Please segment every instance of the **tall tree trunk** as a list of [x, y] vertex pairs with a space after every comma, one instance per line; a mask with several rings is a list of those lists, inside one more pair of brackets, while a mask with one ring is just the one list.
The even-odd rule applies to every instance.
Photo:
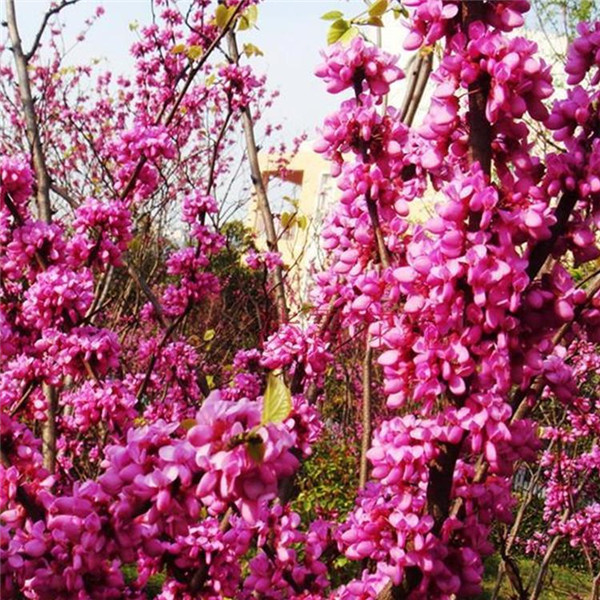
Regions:
[[14, 0], [6, 0], [7, 24], [16, 70], [19, 90], [26, 126], [26, 132], [31, 152], [36, 179], [38, 212], [41, 220], [50, 223], [52, 219], [52, 212], [50, 200], [50, 179], [47, 169], [39, 132], [39, 124], [35, 113], [35, 109], [28, 70], [28, 61], [23, 51], [17, 23]]
[[372, 392], [371, 388], [372, 362], [372, 349], [370, 345], [370, 336], [366, 335], [366, 344], [363, 362], [363, 371], [362, 384], [363, 388], [362, 405], [362, 431], [359, 478], [359, 486], [361, 489], [365, 487], [368, 474], [368, 467], [367, 452], [371, 443], [371, 432], [372, 428], [371, 421], [371, 408]]
[[43, 384], [43, 392], [46, 398], [47, 405], [46, 414], [46, 418], [42, 430], [42, 451], [44, 467], [51, 473], [55, 473], [56, 463], [56, 444], [57, 440], [56, 425], [58, 406], [58, 396], [56, 388], [47, 384]]
[[[259, 165], [257, 145], [255, 139], [253, 119], [249, 108], [246, 106], [241, 109], [243, 126], [250, 171], [258, 208], [265, 228], [267, 247], [271, 252], [278, 252], [278, 241], [273, 214], [271, 210], [265, 185]], [[280, 323], [288, 322], [288, 311], [284, 283], [283, 270], [280, 265], [276, 265], [272, 272], [273, 284]], [[234, 61], [239, 63], [239, 53], [234, 31], [230, 30], [227, 35], [229, 51]]]
[[[50, 179], [47, 169], [39, 131], [39, 125], [36, 114], [28, 70], [28, 61], [23, 50], [17, 22], [14, 0], [6, 0], [7, 26], [16, 69], [19, 91], [26, 127], [26, 132], [32, 158], [36, 182], [36, 196], [39, 219], [47, 223], [52, 222], [52, 211], [50, 199]], [[46, 397], [48, 407], [42, 435], [43, 441], [43, 459], [44, 465], [50, 472], [54, 472], [56, 460], [56, 425], [57, 395], [56, 391], [52, 386], [44, 385], [44, 393]]]

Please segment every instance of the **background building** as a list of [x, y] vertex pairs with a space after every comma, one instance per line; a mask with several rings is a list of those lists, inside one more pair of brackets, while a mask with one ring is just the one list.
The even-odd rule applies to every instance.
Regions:
[[[278, 231], [280, 252], [287, 268], [289, 277], [293, 277], [303, 299], [312, 271], [321, 269], [325, 265], [326, 255], [319, 243], [323, 220], [340, 193], [330, 172], [330, 163], [312, 149], [314, 140], [302, 143], [297, 153], [292, 155], [261, 153], [258, 158]], [[568, 42], [565, 36], [549, 36], [539, 31], [531, 30], [520, 33], [538, 44], [540, 55], [551, 66], [557, 97], [564, 96], [565, 82], [562, 59]], [[369, 28], [374, 41], [390, 53], [400, 55], [399, 65], [408, 73], [412, 65], [410, 58], [400, 45], [406, 32], [399, 21], [390, 19], [383, 28], [372, 33], [376, 28]], [[410, 218], [415, 221], [424, 221], [435, 212], [436, 193], [432, 190], [425, 198], [412, 201]], [[256, 246], [260, 249], [266, 248], [263, 222], [252, 200], [246, 224], [256, 233]], [[393, 85], [387, 100], [388, 104], [397, 107], [402, 106], [407, 86], [407, 78]], [[433, 84], [429, 78], [423, 97], [413, 122], [418, 125], [428, 108]], [[539, 145], [540, 155], [545, 151], [544, 140], [540, 138]]]

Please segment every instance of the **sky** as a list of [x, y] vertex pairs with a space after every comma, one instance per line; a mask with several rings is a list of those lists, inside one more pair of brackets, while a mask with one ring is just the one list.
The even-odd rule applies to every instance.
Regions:
[[[326, 115], [335, 111], [341, 99], [326, 92], [324, 83], [314, 76], [314, 70], [321, 60], [320, 51], [326, 48], [326, 34], [330, 23], [319, 18], [330, 10], [340, 10], [349, 17], [357, 15], [365, 10], [365, 0], [264, 0], [259, 7], [258, 28], [250, 32], [240, 32], [240, 42], [254, 42], [264, 53], [264, 58], [254, 58], [253, 63], [258, 71], [268, 74], [268, 87], [281, 93], [267, 117], [272, 124], [282, 124], [283, 128], [278, 141], [289, 143], [296, 136], [305, 131], [312, 140], [316, 137], [315, 129], [322, 123]], [[76, 45], [68, 59], [80, 64], [99, 58], [103, 58], [114, 73], [131, 73], [133, 62], [128, 49], [137, 37], [128, 25], [136, 21], [141, 25], [151, 22], [150, 0], [81, 0], [78, 4], [66, 8], [61, 14], [67, 26], [65, 41], [69, 48], [88, 17], [94, 13], [95, 7], [101, 4], [106, 12], [93, 26], [84, 43]], [[25, 48], [29, 47], [44, 14], [50, 4], [49, 0], [15, 0], [18, 20]], [[383, 47], [390, 52], [402, 54], [403, 26], [393, 21], [383, 29]], [[4, 20], [5, 5], [0, 0], [0, 19]], [[399, 64], [404, 67], [409, 57], [401, 55]], [[179, 0], [185, 5], [188, 0]], [[543, 45], [545, 40], [536, 40]]]
[[[255, 59], [257, 70], [267, 73], [269, 89], [279, 89], [280, 95], [268, 116], [271, 123], [282, 123], [281, 141], [288, 141], [306, 130], [310, 138], [315, 138], [315, 127], [322, 123], [325, 116], [335, 110], [341, 99], [326, 93], [325, 84], [314, 76], [314, 71], [320, 60], [320, 51], [326, 47], [326, 35], [329, 23], [320, 19], [321, 15], [332, 10], [341, 10], [350, 17], [362, 12], [365, 6], [363, 0], [265, 0], [259, 7], [258, 28], [240, 38], [240, 42], [252, 42], [264, 52], [264, 58]], [[82, 0], [79, 4], [68, 7], [61, 13], [67, 26], [65, 38], [67, 48], [82, 28], [86, 18], [93, 14], [95, 7], [100, 4], [105, 8], [105, 14], [94, 24], [85, 41], [70, 52], [69, 59], [80, 64], [98, 58], [104, 59], [114, 73], [131, 73], [132, 60], [128, 49], [137, 36], [128, 26], [136, 20], [140, 25], [150, 23], [150, 0]], [[43, 16], [49, 5], [49, 0], [15, 0], [19, 27], [25, 49], [29, 47]], [[0, 18], [4, 20], [4, 2], [0, 9]]]

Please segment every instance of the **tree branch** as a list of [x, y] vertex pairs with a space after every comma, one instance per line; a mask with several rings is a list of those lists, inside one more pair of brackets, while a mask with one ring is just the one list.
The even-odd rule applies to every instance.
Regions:
[[[255, 140], [253, 119], [249, 108], [246, 106], [241, 109], [242, 115], [242, 121], [246, 142], [246, 146], [252, 181], [259, 211], [265, 227], [267, 246], [271, 252], [278, 252], [277, 235], [273, 217], [259, 163], [257, 145]], [[280, 323], [288, 322], [288, 311], [283, 276], [283, 271], [281, 265], [276, 265], [272, 273], [279, 319]], [[229, 30], [227, 34], [229, 50], [235, 63], [239, 62], [239, 53], [234, 32]]]
[[[16, 500], [22, 505], [26, 512], [33, 522], [36, 522], [44, 519], [44, 511], [30, 496], [24, 488], [18, 484], [16, 492]], [[6, 470], [12, 466], [10, 461], [3, 449], [0, 449], [0, 462]]]
[[[490, 89], [490, 75], [486, 72], [481, 72], [475, 80], [468, 85], [469, 103], [469, 110], [467, 116], [469, 157], [472, 163], [478, 162], [484, 174], [489, 177], [491, 172], [492, 146], [492, 127], [486, 116], [486, 107]], [[485, 12], [488, 4], [480, 1], [475, 2], [464, 0], [462, 6], [463, 30], [468, 31], [469, 25], [476, 21], [485, 21]], [[472, 212], [469, 219], [469, 231], [478, 231], [481, 218], [481, 212]]]
[[414, 67], [410, 74], [410, 78], [409, 87], [404, 98], [401, 113], [401, 121], [410, 127], [414, 120], [432, 70], [433, 64], [433, 52], [429, 52], [425, 57], [421, 52], [416, 59]]
[[49, 9], [45, 14], [39, 29], [36, 35], [31, 48], [24, 56], [27, 62], [31, 60], [39, 45], [45, 29], [51, 17], [60, 13], [65, 7], [75, 4], [81, 0], [64, 0], [60, 4]]
[[538, 242], [533, 248], [529, 256], [529, 263], [526, 272], [530, 279], [533, 280], [542, 268], [553, 249], [558, 238], [565, 232], [569, 218], [578, 198], [577, 194], [573, 191], [564, 194], [561, 198], [555, 212], [556, 222], [550, 229], [551, 234], [550, 238]]
[[[187, 78], [163, 124], [167, 126], [171, 124], [185, 96], [195, 77], [204, 65], [212, 53], [218, 46], [221, 41], [228, 33], [241, 9], [244, 4], [244, 0], [241, 0], [235, 8], [222, 30], [209, 46], [206, 51], [190, 71]], [[147, 159], [144, 154], [139, 160], [127, 184], [120, 194], [120, 198], [124, 199], [133, 191], [136, 182]], [[157, 125], [161, 123], [167, 111], [169, 105], [166, 101], [155, 121]]]
[[26, 126], [26, 133], [32, 155], [37, 187], [37, 202], [40, 219], [49, 224], [52, 219], [52, 211], [50, 201], [50, 179], [46, 165], [40, 137], [28, 70], [28, 61], [23, 52], [16, 16], [14, 0], [6, 0], [7, 18], [8, 29], [17, 73], [18, 85]]
[[363, 368], [362, 385], [363, 389], [362, 404], [362, 431], [359, 476], [359, 488], [361, 489], [365, 487], [367, 481], [368, 471], [368, 464], [367, 455], [371, 442], [371, 416], [372, 392], [371, 388], [372, 364], [372, 349], [370, 345], [370, 336], [366, 335], [366, 344], [363, 362]]
[[42, 431], [42, 443], [43, 465], [50, 473], [54, 473], [56, 466], [56, 448], [57, 438], [56, 423], [58, 408], [58, 394], [55, 387], [44, 383], [42, 387], [47, 404], [46, 415], [46, 420], [43, 424]]
[[130, 276], [151, 303], [156, 315], [157, 319], [163, 328], [168, 329], [170, 325], [165, 319], [161, 305], [157, 298], [150, 288], [142, 274], [138, 272], [132, 264], [127, 260], [123, 260], [124, 263]]

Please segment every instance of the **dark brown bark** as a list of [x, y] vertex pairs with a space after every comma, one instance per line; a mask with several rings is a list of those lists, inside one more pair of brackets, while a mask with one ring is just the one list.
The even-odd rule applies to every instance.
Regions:
[[[492, 130], [485, 111], [490, 88], [490, 79], [488, 73], [481, 73], [474, 82], [469, 85], [469, 110], [467, 116], [469, 155], [471, 162], [478, 162], [486, 176], [491, 174], [492, 143]], [[434, 519], [433, 533], [439, 536], [443, 524], [450, 514], [453, 477], [456, 464], [462, 445], [462, 440], [458, 443], [440, 443], [440, 456], [430, 465], [427, 492], [427, 502], [428, 512]], [[482, 19], [485, 8], [485, 2], [474, 2], [465, 0], [462, 4], [463, 29], [466, 31], [471, 23]], [[421, 574], [416, 575], [408, 570], [402, 585], [393, 598], [407, 598], [420, 582]], [[481, 214], [471, 213], [468, 226], [471, 231], [479, 228]], [[452, 398], [453, 403], [460, 405], [463, 398]]]
[[565, 232], [569, 218], [578, 198], [576, 192], [568, 192], [563, 195], [560, 200], [554, 213], [557, 222], [550, 228], [551, 234], [550, 238], [538, 242], [533, 248], [529, 257], [529, 263], [527, 269], [527, 274], [532, 281], [539, 272], [552, 252], [559, 237]]
[[[469, 154], [473, 162], [479, 162], [484, 173], [489, 176], [491, 168], [491, 149], [492, 135], [490, 123], [487, 119], [485, 112], [489, 91], [489, 74], [481, 73], [469, 87], [469, 111], [467, 117], [469, 132]], [[444, 522], [449, 515], [451, 491], [455, 466], [459, 455], [462, 444], [462, 440], [458, 443], [440, 443], [440, 457], [430, 466], [427, 493], [428, 512], [434, 519], [433, 533], [439, 535]], [[462, 14], [465, 31], [470, 23], [482, 19], [485, 6], [484, 2], [471, 2], [465, 1], [462, 5]], [[480, 214], [471, 214], [469, 229], [479, 228]], [[455, 398], [454, 403], [461, 404], [461, 398]]]
[[427, 498], [428, 512], [434, 519], [434, 525], [432, 531], [435, 535], [439, 535], [442, 526], [449, 514], [450, 504], [450, 498], [452, 486], [454, 470], [462, 444], [441, 443], [440, 446], [440, 455], [438, 459], [434, 461], [429, 470], [429, 480], [427, 488]]
[[[486, 107], [490, 89], [490, 77], [488, 73], [483, 72], [468, 86], [469, 102], [469, 110], [467, 116], [469, 135], [469, 155], [472, 162], [479, 162], [484, 173], [490, 175], [492, 152], [491, 144], [492, 138], [492, 128], [486, 116]], [[482, 1], [463, 1], [462, 5], [463, 29], [467, 33], [470, 24], [474, 22], [485, 18], [486, 3]]]

